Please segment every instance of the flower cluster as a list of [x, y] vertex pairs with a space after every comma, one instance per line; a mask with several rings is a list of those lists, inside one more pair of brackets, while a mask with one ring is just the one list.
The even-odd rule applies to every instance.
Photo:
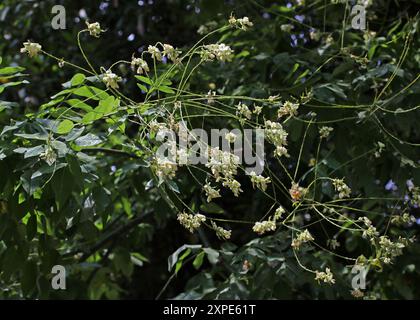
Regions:
[[204, 185], [203, 190], [205, 191], [207, 198], [207, 202], [211, 202], [212, 200], [213, 199], [221, 197], [219, 190], [218, 190], [214, 188], [208, 183]]
[[286, 147], [287, 143], [287, 139], [288, 133], [284, 130], [282, 125], [279, 123], [268, 120], [266, 121], [265, 122], [265, 134], [268, 140], [272, 143], [273, 143], [276, 148], [274, 154], [279, 157], [284, 156], [288, 157], [289, 155]]
[[206, 165], [206, 167], [210, 168], [213, 174], [217, 181], [223, 180], [223, 178], [230, 179], [234, 177], [237, 173], [237, 169], [239, 165], [239, 157], [229, 152], [220, 150], [217, 146], [214, 148], [210, 148], [210, 161]]
[[344, 179], [333, 179], [332, 182], [336, 191], [339, 193], [338, 196], [341, 199], [350, 197], [351, 191], [351, 189], [344, 183]]
[[382, 153], [385, 148], [385, 144], [379, 141], [377, 143], [377, 150], [375, 152], [375, 157], [378, 158], [380, 157]]
[[90, 23], [86, 21], [87, 29], [88, 30], [90, 35], [94, 37], [99, 38], [100, 34], [103, 32], [105, 32], [105, 30], [102, 30], [100, 25], [98, 22]]
[[118, 82], [122, 81], [122, 78], [115, 74], [110, 70], [107, 70], [103, 76], [103, 82], [105, 83], [108, 88], [117, 89], [119, 88]]
[[252, 113], [247, 105], [243, 103], [239, 103], [236, 107], [236, 115], [240, 117], [239, 121], [242, 125], [245, 123], [245, 119], [246, 119], [250, 120], [252, 116]]
[[299, 104], [297, 103], [293, 103], [289, 101], [287, 101], [279, 108], [278, 113], [278, 118], [280, 118], [284, 116], [296, 116], [298, 113]]
[[159, 179], [160, 180], [168, 179], [172, 179], [175, 177], [178, 167], [176, 163], [167, 159], [162, 159], [164, 158], [157, 157], [152, 166], [152, 168]]
[[236, 197], [238, 197], [240, 192], [244, 191], [240, 188], [241, 186], [241, 184], [236, 180], [232, 178], [228, 178], [223, 181], [222, 185], [230, 189]]
[[319, 129], [319, 133], [321, 138], [327, 138], [331, 135], [330, 134], [333, 130], [333, 128], [331, 127], [324, 126]]
[[42, 47], [39, 43], [35, 43], [28, 40], [28, 41], [23, 43], [24, 47], [20, 49], [20, 52], [23, 53], [27, 53], [31, 58], [36, 56], [41, 51]]
[[305, 189], [307, 188], [300, 187], [299, 184], [295, 183], [292, 183], [292, 185], [290, 189], [289, 188], [289, 193], [293, 201], [293, 202], [297, 202], [303, 199], [304, 196], [307, 190]]
[[402, 255], [402, 250], [405, 248], [408, 241], [407, 239], [399, 237], [398, 241], [393, 242], [386, 236], [381, 236], [379, 239], [379, 244], [381, 253], [381, 257], [380, 258], [383, 263], [388, 264], [392, 263], [393, 259], [401, 255]]
[[297, 237], [293, 239], [291, 245], [293, 248], [298, 250], [302, 245], [303, 244], [314, 240], [313, 236], [310, 233], [306, 228], [304, 231], [299, 233]]
[[180, 223], [183, 226], [192, 233], [200, 227], [202, 223], [206, 221], [206, 217], [204, 215], [200, 214], [188, 214], [184, 212], [178, 214], [177, 219]]
[[420, 187], [417, 187], [413, 186], [409, 188], [409, 190], [411, 194], [411, 203], [416, 206], [420, 206]]
[[181, 52], [173, 47], [172, 45], [167, 44], [163, 44], [163, 52], [162, 50], [163, 56], [165, 56], [174, 63], [179, 63], [179, 56]]
[[363, 238], [370, 238], [372, 242], [378, 235], [379, 237], [379, 233], [376, 228], [376, 227], [373, 226], [371, 221], [369, 218], [365, 217], [361, 217], [357, 220], [363, 222], [366, 228], [366, 229], [363, 230], [363, 235], [362, 233]]
[[392, 217], [391, 219], [391, 223], [397, 225], [399, 225], [408, 224], [416, 221], [416, 218], [413, 216], [407, 213], [402, 214], [404, 215], [397, 215]]
[[290, 33], [293, 29], [295, 27], [291, 24], [284, 24], [280, 26], [280, 29], [284, 32]]
[[139, 74], [147, 73], [150, 71], [149, 68], [149, 67], [146, 61], [140, 58], [135, 58], [133, 55], [131, 63], [131, 67]]
[[208, 61], [216, 59], [223, 62], [228, 62], [232, 60], [233, 56], [233, 50], [227, 45], [223, 43], [219, 43], [221, 44], [214, 44], [206, 45], [204, 46], [202, 51], [201, 52], [201, 57], [204, 61]]
[[231, 132], [225, 134], [225, 138], [229, 143], [233, 143], [235, 142], [237, 138], [236, 134], [235, 134]]
[[335, 280], [332, 273], [328, 267], [327, 269], [326, 267], [325, 272], [320, 271], [316, 271], [315, 281], [322, 282], [329, 284], [334, 284], [335, 282]]
[[249, 19], [248, 17], [238, 18], [238, 19], [233, 16], [231, 16], [229, 20], [229, 24], [234, 27], [239, 28], [245, 31], [250, 27], [254, 26], [253, 25], [253, 24]]
[[230, 239], [231, 235], [231, 230], [227, 230], [221, 227], [216, 225], [217, 224], [212, 221], [211, 220], [211, 224], [213, 229], [216, 233], [216, 235], [219, 239], [223, 240], [227, 240]]
[[156, 46], [149, 45], [148, 48], [147, 52], [152, 56], [152, 58], [158, 61], [162, 61], [162, 54], [159, 48]]
[[276, 222], [273, 220], [264, 220], [266, 221], [256, 222], [253, 227], [253, 231], [257, 233], [259, 235], [261, 235], [267, 232], [274, 231], [276, 230]]
[[271, 231], [275, 231], [277, 227], [276, 222], [280, 219], [282, 215], [285, 211], [283, 207], [281, 206], [277, 208], [273, 216], [266, 220], [260, 222], [256, 222], [253, 227], [253, 231], [259, 235], [263, 235], [263, 234]]
[[249, 175], [254, 189], [256, 187], [264, 191], [267, 189], [267, 184], [271, 182], [271, 179], [268, 177], [266, 178], [261, 175], [256, 175], [256, 174], [253, 170]]
[[56, 161], [57, 159], [57, 155], [53, 149], [50, 145], [48, 145], [43, 153], [40, 154], [40, 158], [46, 162], [49, 166], [53, 165]]

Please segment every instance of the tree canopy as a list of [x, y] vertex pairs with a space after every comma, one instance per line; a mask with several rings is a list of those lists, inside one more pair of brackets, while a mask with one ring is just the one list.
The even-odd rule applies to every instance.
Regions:
[[[375, 1], [156, 0], [150, 1], [30, 1], [4, 0], [0, 5], [0, 142], [0, 298], [115, 299], [358, 299], [412, 299], [420, 297], [420, 246], [416, 238], [420, 223], [419, 37], [418, 1], [379, 0]], [[54, 265], [66, 268], [66, 290], [53, 289]], [[52, 27], [52, 8], [60, 4], [65, 10], [65, 30]], [[207, 141], [214, 129], [220, 130], [220, 148]], [[261, 172], [236, 154], [243, 151], [261, 167]], [[366, 27], [355, 28], [354, 19], [365, 14]], [[358, 271], [364, 271], [363, 287], [353, 285]], [[264, 132], [263, 140], [245, 133]], [[194, 162], [199, 151], [206, 162]], [[167, 146], [165, 157], [158, 152]]]

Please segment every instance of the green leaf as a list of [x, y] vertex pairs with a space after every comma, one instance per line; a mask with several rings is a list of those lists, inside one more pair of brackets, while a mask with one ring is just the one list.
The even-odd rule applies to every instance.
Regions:
[[73, 128], [74, 127], [74, 123], [71, 120], [65, 119], [58, 125], [57, 130], [56, 132], [59, 134], [66, 134], [70, 132]]
[[85, 135], [76, 139], [75, 142], [76, 145], [82, 147], [89, 147], [97, 145], [103, 142], [102, 141], [98, 136], [97, 136], [93, 134], [89, 133]]
[[183, 245], [174, 252], [168, 259], [168, 271], [171, 271], [179, 259], [178, 258], [180, 253], [184, 252], [183, 251], [188, 249], [194, 252], [203, 247], [200, 245]]
[[203, 252], [200, 252], [196, 257], [193, 262], [193, 265], [196, 270], [197, 270], [202, 266], [205, 254], [204, 250]]
[[73, 86], [77, 86], [81, 84], [85, 81], [86, 78], [84, 74], [78, 73], [74, 75], [71, 80], [71, 85]]
[[148, 91], [147, 87], [141, 84], [137, 83], [137, 86], [143, 91], [147, 93]]
[[175, 92], [174, 90], [167, 86], [160, 86], [158, 89], [159, 91], [170, 94], [174, 94]]
[[146, 77], [138, 75], [137, 75], [134, 77], [141, 81], [149, 85], [153, 86], [153, 84], [152, 80]]

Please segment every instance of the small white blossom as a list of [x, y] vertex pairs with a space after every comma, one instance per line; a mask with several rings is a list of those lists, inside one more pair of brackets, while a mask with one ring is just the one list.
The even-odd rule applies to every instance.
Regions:
[[175, 49], [172, 45], [167, 44], [163, 44], [163, 55], [168, 57], [173, 63], [175, 63], [179, 62], [179, 56], [181, 52], [180, 51]]
[[231, 132], [229, 132], [225, 134], [225, 139], [230, 143], [234, 143], [236, 141], [237, 137], [237, 135]]
[[294, 26], [290, 24], [284, 24], [280, 26], [280, 29], [284, 32], [290, 33], [293, 30]]
[[212, 200], [213, 199], [221, 197], [219, 190], [218, 190], [212, 187], [211, 186], [208, 182], [203, 188], [207, 196], [207, 202], [211, 202]]
[[303, 232], [299, 233], [297, 237], [293, 239], [291, 246], [295, 249], [299, 250], [298, 249], [302, 246], [301, 245], [310, 241], [313, 241], [314, 239], [313, 237], [307, 229], [306, 228]]
[[233, 16], [232, 15], [229, 19], [229, 23], [231, 26], [239, 28], [245, 31], [246, 30], [250, 27], [254, 26], [253, 25], [253, 24], [249, 19], [248, 17], [238, 18], [238, 19]]
[[57, 157], [57, 155], [53, 149], [49, 144], [46, 148], [45, 152], [41, 153], [39, 157], [45, 161], [49, 166], [53, 165], [56, 161]]
[[330, 134], [334, 129], [331, 127], [324, 126], [319, 129], [319, 133], [321, 138], [328, 138]]
[[233, 179], [226, 179], [223, 183], [222, 182], [223, 186], [228, 187], [233, 193], [236, 197], [238, 197], [240, 192], [244, 191], [240, 188], [241, 186], [241, 185], [237, 180]]
[[24, 47], [20, 49], [20, 52], [23, 53], [27, 53], [31, 58], [36, 56], [41, 51], [42, 47], [39, 43], [34, 43], [28, 40], [28, 41], [23, 43]]
[[89, 32], [91, 36], [97, 37], [98, 38], [102, 32], [105, 32], [105, 30], [102, 30], [100, 24], [98, 22], [90, 23], [86, 21], [86, 24]]
[[149, 67], [146, 61], [140, 58], [136, 58], [133, 56], [131, 63], [131, 67], [132, 67], [134, 71], [136, 68], [136, 72], [139, 74], [147, 73], [150, 71], [149, 68]]
[[286, 115], [292, 116], [296, 116], [298, 113], [297, 111], [299, 107], [299, 104], [297, 103], [293, 103], [289, 101], [286, 101], [283, 105], [278, 111], [278, 118], [280, 118]]
[[229, 240], [231, 237], [231, 230], [227, 230], [221, 227], [216, 225], [217, 224], [212, 221], [211, 220], [211, 224], [214, 231], [215, 229], [216, 235], [219, 239], [225, 240]]
[[232, 60], [234, 51], [228, 46], [222, 43], [220, 44], [215, 44], [205, 45], [201, 53], [201, 56], [203, 60], [207, 61], [216, 59], [223, 62], [228, 62]]
[[111, 70], [107, 70], [103, 77], [103, 81], [106, 85], [108, 88], [117, 89], [119, 88], [118, 82], [122, 81], [122, 78], [113, 73]]
[[271, 182], [271, 180], [269, 177], [265, 178], [261, 175], [256, 175], [256, 174], [253, 170], [249, 175], [254, 189], [256, 187], [264, 191], [267, 189], [267, 184]]
[[274, 231], [276, 230], [276, 225], [275, 221], [267, 220], [266, 221], [258, 222], [255, 223], [253, 227], [253, 231], [257, 233], [258, 235], [262, 235], [267, 232]]
[[339, 198], [341, 199], [350, 197], [351, 191], [351, 189], [344, 183], [344, 179], [333, 179], [332, 182], [336, 191], [339, 192]]
[[150, 45], [148, 47], [148, 53], [150, 53], [152, 57], [158, 61], [162, 61], [162, 54], [158, 47]]
[[192, 233], [200, 227], [202, 223], [206, 221], [206, 217], [205, 216], [201, 214], [197, 214], [193, 215], [194, 214], [188, 214], [184, 212], [179, 214], [178, 213], [177, 219], [180, 223], [183, 226]]
[[326, 267], [325, 272], [316, 271], [315, 281], [316, 279], [316, 281], [321, 282], [321, 281], [328, 284], [334, 284], [335, 282], [335, 280], [332, 273], [328, 267], [327, 269]]

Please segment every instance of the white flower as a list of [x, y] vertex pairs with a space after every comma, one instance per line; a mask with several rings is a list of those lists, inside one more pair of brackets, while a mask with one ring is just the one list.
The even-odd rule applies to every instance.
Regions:
[[28, 40], [28, 41], [23, 43], [24, 47], [20, 49], [20, 52], [23, 53], [27, 53], [31, 58], [37, 55], [41, 51], [42, 47], [40, 44], [36, 43], [34, 43]]
[[227, 230], [221, 227], [216, 225], [217, 224], [212, 221], [211, 220], [211, 224], [214, 231], [215, 229], [216, 235], [219, 239], [226, 240], [230, 239], [231, 235], [231, 230]]
[[276, 221], [281, 218], [281, 216], [285, 213], [285, 209], [281, 206], [280, 207], [276, 209], [274, 216], [274, 221]]
[[168, 179], [172, 179], [175, 177], [178, 167], [176, 163], [167, 159], [165, 159], [157, 158], [157, 159], [152, 167], [153, 168], [155, 173], [160, 180], [162, 180], [166, 178]]
[[108, 88], [117, 89], [119, 88], [118, 82], [122, 81], [122, 78], [113, 73], [111, 70], [107, 70], [103, 77], [103, 81], [106, 85]]
[[294, 203], [295, 202], [299, 201], [302, 199], [306, 192], [307, 191], [306, 188], [300, 187], [299, 184], [295, 183], [292, 183], [292, 185], [289, 191], [289, 193]]
[[57, 155], [53, 149], [49, 144], [46, 148], [45, 152], [44, 152], [40, 154], [40, 158], [44, 160], [49, 166], [53, 165], [56, 161], [57, 157]]
[[309, 35], [311, 39], [311, 40], [315, 41], [319, 41], [321, 37], [321, 33], [317, 30], [314, 30], [310, 31]]
[[325, 272], [316, 271], [316, 273], [315, 280], [319, 282], [321, 281], [325, 283], [332, 284], [336, 283], [332, 273], [328, 267], [327, 269], [326, 267]]
[[231, 179], [226, 179], [226, 180], [222, 182], [223, 186], [228, 187], [233, 193], [236, 197], [238, 197], [240, 192], [244, 191], [240, 188], [241, 186], [241, 184], [237, 181], [235, 179], [229, 178]]
[[287, 138], [288, 134], [283, 128], [283, 126], [279, 123], [268, 120], [266, 121], [265, 122], [265, 133], [267, 137], [267, 139], [277, 147], [281, 147], [282, 146], [287, 145]]
[[280, 157], [284, 156], [286, 157], [290, 157], [290, 156], [286, 147], [282, 146], [277, 146], [274, 152], [274, 155]]
[[239, 157], [229, 152], [223, 151], [216, 147], [217, 148], [210, 148], [210, 160], [205, 166], [211, 169], [212, 173], [216, 179], [217, 182], [223, 179], [221, 178], [229, 179], [233, 179], [234, 175], [236, 175], [239, 164]]
[[350, 197], [351, 191], [351, 189], [344, 183], [344, 179], [333, 179], [332, 182], [336, 191], [339, 192], [339, 198], [341, 199]]
[[209, 104], [213, 104], [215, 101], [214, 97], [216, 96], [216, 92], [211, 90], [209, 90], [207, 94], [207, 100], [208, 98], [207, 103]]
[[319, 133], [321, 138], [328, 138], [330, 134], [334, 129], [331, 127], [324, 126], [319, 129]]
[[284, 24], [280, 26], [280, 29], [284, 32], [290, 33], [294, 27], [293, 25], [289, 24]]
[[293, 239], [291, 246], [295, 249], [299, 249], [301, 245], [310, 241], [313, 241], [314, 239], [313, 237], [307, 229], [306, 228], [303, 232], [299, 233], [297, 237]]
[[101, 32], [105, 32], [105, 30], [102, 30], [100, 24], [98, 22], [92, 23], [90, 23], [86, 21], [86, 24], [89, 32], [91, 36], [97, 37], [98, 38], [100, 36]]
[[267, 184], [271, 182], [271, 180], [269, 177], [265, 178], [261, 175], [255, 175], [257, 174], [253, 171], [249, 174], [250, 176], [250, 178], [254, 189], [256, 187], [264, 191], [267, 189]]
[[267, 232], [274, 231], [276, 230], [276, 225], [275, 221], [267, 220], [266, 221], [258, 222], [255, 223], [253, 227], [253, 231], [257, 233], [259, 235], [261, 235]]
[[202, 225], [200, 224], [206, 221], [206, 217], [204, 215], [200, 214], [196, 214], [194, 215], [183, 212], [183, 213], [178, 214], [177, 219], [180, 223], [183, 226], [192, 233]]
[[262, 111], [262, 107], [260, 106], [255, 106], [253, 112], [254, 114], [259, 115]]
[[231, 132], [225, 134], [225, 139], [230, 143], [234, 143], [236, 141], [237, 137], [237, 135]]
[[215, 44], [205, 45], [201, 53], [201, 56], [203, 60], [207, 61], [216, 59], [223, 62], [230, 61], [232, 60], [233, 56], [233, 50], [228, 46], [222, 43], [220, 44]]
[[229, 24], [232, 26], [239, 28], [243, 30], [247, 30], [248, 28], [253, 26], [253, 24], [249, 19], [249, 18], [245, 16], [245, 17], [237, 19], [233, 16], [232, 15], [229, 19]]
[[163, 44], [163, 55], [168, 57], [173, 63], [175, 63], [179, 62], [179, 58], [178, 58], [181, 52], [180, 51], [175, 49], [172, 45], [167, 44]]
[[135, 58], [133, 55], [131, 63], [131, 67], [132, 67], [134, 71], [137, 66], [137, 68], [136, 72], [139, 74], [147, 73], [150, 71], [149, 68], [149, 67], [146, 61], [140, 58]]
[[214, 189], [208, 182], [203, 188], [207, 196], [207, 202], [211, 202], [212, 200], [212, 199], [221, 197], [219, 190], [215, 189]]
[[280, 118], [286, 115], [295, 116], [298, 114], [297, 109], [298, 111], [299, 105], [298, 103], [293, 103], [289, 101], [286, 101], [283, 105], [278, 111], [278, 118]]
[[162, 61], [162, 54], [158, 47], [150, 45], [148, 47], [148, 51], [151, 55], [152, 57], [158, 61]]
[[242, 103], [239, 103], [236, 107], [236, 113], [237, 115], [245, 118], [249, 120], [252, 117], [252, 113], [248, 107], [248, 106]]

